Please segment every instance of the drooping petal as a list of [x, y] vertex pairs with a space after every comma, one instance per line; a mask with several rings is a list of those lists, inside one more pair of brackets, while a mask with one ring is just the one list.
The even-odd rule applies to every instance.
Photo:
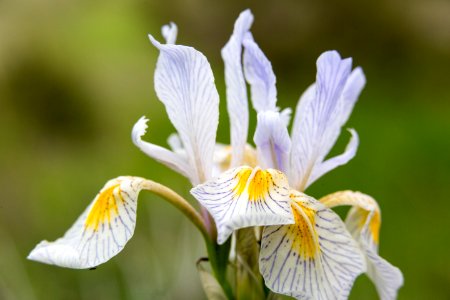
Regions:
[[79, 269], [93, 268], [107, 261], [120, 252], [134, 233], [136, 218], [137, 199], [139, 192], [144, 188], [145, 179], [134, 177], [120, 177], [108, 181], [93, 201], [62, 238], [58, 238], [55, 242], [41, 241], [29, 254], [28, 259], [63, 267]]
[[254, 141], [258, 152], [260, 162], [264, 168], [274, 168], [284, 172], [288, 172], [289, 159], [289, 155], [291, 147], [291, 143], [288, 131], [283, 120], [278, 112], [269, 111], [258, 112], [257, 119], [257, 125], [254, 137]]
[[225, 66], [225, 76], [227, 100], [227, 107], [230, 120], [230, 128], [232, 151], [232, 157], [231, 166], [235, 167], [242, 164], [244, 153], [244, 149], [247, 141], [248, 129], [248, 105], [247, 90], [242, 67], [242, 43], [246, 32], [248, 32], [253, 21], [253, 16], [248, 8], [240, 14], [234, 25], [234, 30], [232, 35], [227, 43], [221, 51]]
[[208, 179], [211, 176], [216, 133], [218, 122], [218, 111], [219, 97], [214, 82], [214, 78], [209, 64], [205, 56], [193, 48], [179, 45], [165, 45], [158, 42], [150, 35], [151, 43], [160, 50], [155, 76], [155, 89], [159, 98], [165, 105], [169, 118], [179, 134], [195, 177], [191, 182], [195, 185]]
[[343, 165], [350, 161], [356, 154], [357, 149], [359, 144], [359, 140], [358, 135], [354, 129], [347, 129], [351, 134], [351, 138], [349, 142], [346, 147], [345, 151], [341, 154], [326, 160], [313, 169], [310, 181], [313, 182], [319, 178], [323, 175], [339, 166]]
[[397, 299], [398, 290], [403, 286], [404, 282], [403, 275], [401, 271], [396, 267], [391, 264], [380, 256], [379, 256], [377, 252], [371, 249], [367, 246], [361, 246], [366, 249], [367, 264], [368, 266], [367, 274], [369, 278], [373, 281], [376, 287], [378, 293], [381, 300], [393, 300]]
[[244, 55], [244, 70], [246, 79], [251, 88], [251, 95], [253, 106], [257, 112], [269, 110], [276, 111], [277, 92], [276, 89], [276, 78], [270, 62], [255, 42], [251, 34], [247, 33], [243, 43], [245, 48]]
[[384, 300], [391, 300], [396, 299], [398, 290], [403, 284], [403, 276], [400, 270], [378, 255], [379, 233], [381, 222], [381, 213], [378, 205], [372, 197], [358, 192], [347, 191], [343, 191], [328, 195], [320, 200], [324, 204], [328, 207], [333, 207], [343, 205], [348, 205], [352, 206], [346, 218], [346, 226], [358, 242], [366, 258], [367, 264], [367, 274], [374, 283], [381, 299]]
[[[322, 53], [317, 62], [318, 69], [316, 83], [310, 87], [302, 96], [297, 106], [292, 135], [291, 173], [290, 174], [291, 185], [297, 189], [304, 190], [319, 177], [325, 173], [349, 160], [353, 156], [357, 146], [357, 139], [353, 138], [344, 154], [336, 160], [329, 160], [324, 163], [325, 158], [335, 143], [341, 131], [341, 127], [346, 122], [357, 99], [365, 83], [365, 78], [361, 68], [356, 68], [350, 75], [351, 65], [351, 59], [341, 59], [336, 50]], [[314, 170], [322, 164], [327, 164], [318, 171]]]
[[178, 29], [175, 23], [171, 22], [171, 23], [162, 27], [162, 34], [165, 40], [166, 40], [166, 44], [175, 44], [176, 42], [177, 37]]
[[295, 224], [291, 225], [265, 227], [263, 233], [260, 256], [260, 270], [268, 287], [275, 292], [292, 296], [298, 299], [347, 299], [351, 288], [357, 276], [366, 270], [364, 258], [357, 244], [346, 229], [344, 223], [340, 220], [339, 216], [316, 200], [298, 192], [292, 190], [291, 195], [293, 212], [295, 217]]
[[293, 215], [290, 207], [289, 190], [287, 179], [284, 174], [279, 171], [271, 169], [263, 170], [257, 167], [253, 169], [249, 167], [244, 166], [227, 171], [216, 178], [193, 188], [191, 192], [198, 201], [205, 207], [206, 207], [216, 222], [218, 233], [217, 243], [223, 244], [234, 230], [245, 227], [270, 225], [279, 224], [293, 224]]
[[180, 155], [160, 146], [149, 143], [142, 140], [142, 136], [146, 133], [148, 119], [142, 116], [134, 126], [132, 132], [132, 140], [135, 145], [142, 151], [146, 154], [151, 157], [191, 180], [195, 180], [196, 176], [193, 170], [189, 164], [186, 158]]

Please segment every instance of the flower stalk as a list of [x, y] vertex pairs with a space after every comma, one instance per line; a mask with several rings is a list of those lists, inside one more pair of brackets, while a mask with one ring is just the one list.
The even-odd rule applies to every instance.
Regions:
[[145, 180], [144, 185], [144, 189], [153, 193], [161, 197], [170, 203], [182, 212], [197, 228], [201, 233], [207, 242], [211, 243], [211, 238], [203, 220], [202, 216], [189, 204], [190, 203], [174, 191], [167, 187], [151, 180]]

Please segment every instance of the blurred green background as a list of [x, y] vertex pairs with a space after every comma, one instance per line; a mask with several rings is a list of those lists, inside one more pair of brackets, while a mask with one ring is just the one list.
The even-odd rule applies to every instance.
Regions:
[[[403, 271], [406, 285], [400, 290], [399, 299], [450, 299], [450, 203], [448, 198], [450, 178], [450, 4], [447, 0], [341, 1], [240, 1], [172, 0], [98, 1], [2, 0], [0, 4], [0, 106], [0, 299], [204, 299], [194, 262], [206, 253], [200, 236], [182, 215], [166, 203], [148, 193], [141, 194], [135, 236], [118, 256], [94, 271], [64, 269], [25, 260], [28, 253], [41, 239], [53, 240], [64, 233], [108, 179], [121, 175], [143, 176], [167, 185], [192, 201], [187, 180], [148, 158], [131, 143], [130, 135], [133, 124], [144, 114], [151, 119], [146, 140], [166, 146], [166, 139], [173, 129], [153, 89], [153, 76], [157, 55], [147, 38], [147, 32], [160, 38], [160, 26], [174, 20], [179, 26], [179, 43], [194, 46], [208, 57], [213, 69], [221, 98], [221, 122], [217, 140], [228, 143], [228, 123], [225, 107], [223, 72], [220, 50], [229, 38], [235, 18], [244, 8], [251, 8], [255, 16], [254, 36], [271, 61], [277, 77], [279, 107], [294, 107], [301, 93], [315, 78], [315, 59], [325, 50], [336, 49], [345, 57], [352, 56], [356, 65], [363, 66], [368, 82], [348, 124], [359, 132], [361, 142], [356, 158], [322, 178], [307, 191], [318, 198], [331, 192], [346, 189], [360, 190], [373, 196], [379, 201], [383, 215], [380, 254]], [[377, 299], [373, 285], [362, 275], [355, 283], [350, 299]], [[334, 151], [341, 151], [349, 137], [345, 133]]]

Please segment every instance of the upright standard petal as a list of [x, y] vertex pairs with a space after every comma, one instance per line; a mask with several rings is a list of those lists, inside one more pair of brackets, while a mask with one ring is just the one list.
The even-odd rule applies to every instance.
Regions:
[[364, 258], [358, 246], [346, 229], [339, 216], [316, 200], [299, 192], [292, 191], [291, 195], [295, 224], [291, 225], [265, 227], [263, 233], [260, 256], [260, 270], [268, 287], [275, 292], [292, 296], [298, 299], [347, 299], [354, 281], [358, 275], [365, 271], [365, 265]]
[[277, 169], [283, 172], [287, 172], [289, 168], [289, 155], [291, 148], [291, 143], [288, 131], [285, 124], [285, 120], [281, 118], [280, 113], [272, 111], [266, 111], [262, 112], [259, 112], [257, 118], [257, 125], [254, 137], [254, 141], [257, 148], [258, 156], [260, 162], [264, 168], [272, 168]]
[[[301, 98], [297, 106], [292, 135], [293, 149], [291, 155], [291, 168], [290, 177], [291, 183], [297, 190], [303, 190], [323, 174], [340, 165], [345, 163], [355, 155], [357, 146], [357, 138], [355, 133], [345, 152], [336, 159], [323, 162], [339, 136], [342, 126], [346, 122], [357, 99], [365, 83], [365, 79], [361, 69], [357, 67], [350, 75], [351, 65], [351, 59], [341, 59], [338, 53], [334, 51], [329, 51], [321, 55], [316, 63], [318, 69], [316, 83], [308, 88]], [[320, 168], [320, 164], [326, 164]]]
[[63, 237], [53, 242], [41, 241], [29, 254], [28, 259], [63, 267], [79, 269], [93, 268], [107, 261], [120, 252], [134, 233], [136, 218], [137, 199], [139, 193], [144, 187], [146, 180], [138, 177], [120, 177], [108, 181], [90, 205], [66, 233]]
[[153, 45], [160, 50], [155, 76], [155, 89], [159, 98], [165, 105], [169, 118], [178, 132], [181, 139], [191, 167], [194, 171], [195, 177], [192, 181], [193, 185], [203, 182], [211, 176], [216, 133], [218, 122], [218, 113], [219, 97], [214, 82], [214, 78], [209, 64], [205, 56], [193, 48], [179, 45], [162, 45], [150, 36]]
[[240, 14], [234, 25], [234, 30], [232, 35], [227, 43], [221, 51], [225, 66], [225, 76], [227, 100], [227, 106], [230, 122], [230, 128], [232, 151], [231, 167], [235, 167], [241, 165], [244, 158], [244, 149], [247, 142], [248, 128], [248, 105], [247, 90], [242, 67], [242, 43], [245, 35], [249, 30], [253, 21], [253, 16], [248, 8]]
[[184, 176], [190, 179], [191, 181], [196, 180], [196, 176], [193, 170], [189, 164], [186, 157], [159, 146], [146, 142], [142, 140], [142, 136], [146, 133], [148, 119], [142, 116], [134, 126], [132, 132], [132, 140], [135, 145], [142, 151], [149, 156], [153, 158], [159, 162], [165, 165]]
[[277, 98], [276, 83], [276, 78], [270, 62], [255, 42], [251, 34], [247, 33], [243, 43], [245, 48], [244, 55], [244, 65], [245, 77], [251, 88], [251, 95], [253, 106], [257, 112], [270, 110], [275, 111], [277, 110], [276, 105]]
[[217, 243], [223, 244], [234, 230], [245, 227], [270, 225], [279, 224], [292, 224], [294, 221], [290, 205], [289, 192], [289, 188], [286, 176], [279, 171], [271, 169], [263, 170], [257, 167], [253, 169], [245, 166], [229, 170], [218, 177], [203, 184], [197, 186], [190, 191], [198, 201], [205, 207], [206, 207], [216, 222], [218, 233]]
[[166, 41], [167, 44], [175, 44], [176, 42], [177, 37], [178, 29], [175, 23], [171, 22], [170, 24], [166, 25], [163, 26], [161, 30], [163, 36]]
[[359, 243], [362, 250], [366, 257], [367, 265], [367, 274], [374, 283], [381, 299], [384, 300], [391, 300], [396, 299], [398, 290], [403, 284], [403, 276], [400, 270], [378, 255], [379, 235], [379, 231], [381, 223], [381, 213], [378, 205], [372, 197], [358, 192], [346, 191], [342, 191], [324, 197], [320, 201], [328, 207], [333, 207], [343, 205], [348, 205], [352, 206], [347, 216], [346, 221], [347, 227], [354, 237]]

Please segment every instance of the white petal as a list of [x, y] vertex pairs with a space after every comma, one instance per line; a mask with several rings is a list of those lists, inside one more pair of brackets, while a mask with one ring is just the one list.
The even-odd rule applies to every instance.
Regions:
[[320, 200], [324, 204], [329, 207], [333, 207], [341, 205], [348, 205], [353, 206], [348, 213], [346, 220], [346, 225], [353, 236], [359, 243], [360, 247], [365, 255], [367, 263], [367, 274], [374, 283], [381, 299], [384, 300], [391, 300], [396, 299], [398, 289], [403, 285], [403, 276], [400, 270], [378, 255], [379, 233], [381, 222], [381, 215], [378, 204], [372, 197], [358, 192], [347, 191], [343, 191], [328, 195]]
[[167, 44], [175, 44], [176, 42], [177, 37], [178, 29], [175, 23], [171, 22], [171, 23], [162, 27], [162, 34]]
[[346, 229], [344, 224], [336, 214], [316, 200], [298, 192], [292, 191], [293, 208], [295, 219], [295, 224], [291, 225], [265, 227], [263, 233], [260, 256], [260, 270], [268, 287], [275, 292], [293, 296], [299, 299], [346, 299], [349, 293], [354, 281], [359, 274], [365, 271], [364, 259], [358, 246]]
[[368, 247], [363, 247], [366, 251], [367, 264], [368, 266], [367, 274], [374, 283], [376, 287], [378, 293], [381, 300], [393, 300], [397, 299], [398, 289], [403, 285], [404, 281], [402, 273], [400, 270], [378, 255], [376, 251], [372, 250]]
[[356, 67], [352, 72], [349, 77], [344, 88], [344, 90], [340, 100], [344, 103], [342, 108], [341, 121], [342, 125], [346, 123], [360, 94], [366, 83], [366, 79], [364, 74], [362, 68]]
[[139, 193], [144, 187], [145, 179], [134, 177], [119, 177], [108, 182], [90, 205], [66, 233], [63, 237], [53, 242], [41, 241], [29, 254], [28, 259], [58, 266], [79, 269], [92, 268], [107, 261], [120, 252], [134, 233], [136, 218], [137, 199]]
[[171, 149], [176, 153], [178, 152], [176, 151], [183, 151], [183, 147], [182, 142], [178, 134], [177, 133], [173, 133], [168, 137], [167, 142]]
[[205, 56], [193, 48], [179, 45], [162, 45], [150, 36], [151, 43], [160, 50], [155, 76], [155, 89], [160, 100], [164, 103], [169, 117], [177, 131], [183, 143], [191, 167], [194, 171], [195, 177], [193, 181], [194, 185], [204, 181], [210, 177], [212, 170], [213, 157], [218, 119], [218, 113], [219, 97], [214, 82], [214, 78], [209, 64]]
[[148, 119], [142, 116], [134, 126], [132, 132], [132, 140], [135, 145], [142, 151], [149, 156], [191, 180], [191, 181], [195, 180], [195, 175], [191, 167], [188, 163], [185, 157], [171, 151], [162, 147], [149, 143], [142, 140], [142, 136], [146, 133]]
[[247, 90], [242, 67], [242, 44], [245, 33], [249, 30], [253, 21], [253, 16], [248, 8], [240, 14], [234, 25], [234, 30], [232, 35], [227, 43], [221, 51], [225, 66], [225, 76], [227, 99], [227, 107], [230, 120], [230, 127], [232, 151], [232, 158], [231, 167], [241, 166], [244, 155], [244, 149], [247, 141], [248, 127], [248, 105]]
[[283, 109], [280, 113], [280, 117], [282, 120], [285, 126], [287, 127], [289, 126], [292, 114], [292, 109], [288, 107], [288, 108]]
[[[338, 166], [338, 162], [345, 162], [344, 156], [332, 163], [328, 163], [320, 172], [314, 170], [322, 163], [335, 143], [340, 133], [342, 125], [347, 121], [354, 104], [365, 82], [364, 75], [359, 67], [350, 75], [351, 65], [351, 59], [341, 59], [338, 53], [334, 51], [322, 53], [317, 62], [317, 75], [316, 84], [310, 87], [301, 98], [296, 110], [292, 136], [293, 143], [291, 157], [292, 169], [290, 175], [291, 184], [297, 189], [304, 190], [315, 180], [326, 171], [332, 170], [331, 165]], [[353, 150], [346, 153], [346, 157], [350, 157]]]
[[272, 168], [280, 170], [283, 172], [287, 172], [289, 163], [289, 155], [291, 147], [291, 143], [288, 131], [285, 125], [285, 121], [280, 117], [280, 113], [272, 111], [266, 111], [262, 112], [259, 112], [257, 118], [257, 126], [255, 131], [254, 140], [255, 144], [256, 144], [260, 162], [264, 168]]
[[253, 106], [257, 112], [268, 110], [276, 111], [277, 92], [276, 89], [276, 78], [270, 62], [259, 47], [254, 41], [250, 33], [248, 33], [243, 43], [245, 48], [244, 55], [244, 68], [246, 80], [251, 85], [251, 94]]
[[284, 174], [279, 171], [271, 169], [265, 170], [259, 168], [241, 167], [227, 171], [216, 178], [203, 184], [197, 186], [190, 191], [198, 201], [205, 207], [206, 207], [216, 222], [218, 233], [218, 243], [223, 244], [234, 230], [245, 227], [281, 224], [289, 224], [293, 223], [293, 215], [290, 207], [289, 190], [287, 179]]
[[331, 158], [321, 163], [315, 168], [313, 170], [311, 176], [310, 182], [314, 182], [315, 180], [319, 178], [323, 175], [339, 166], [343, 165], [350, 161], [356, 154], [357, 149], [359, 144], [359, 140], [358, 135], [354, 129], [348, 129], [352, 136], [349, 142], [346, 147], [345, 151], [341, 154]]
[[[309, 143], [309, 139], [305, 138], [307, 132], [304, 127], [306, 122], [304, 114], [309, 108], [315, 100], [316, 94], [316, 84], [311, 84], [300, 97], [296, 108], [294, 120], [291, 134], [293, 147], [291, 151], [290, 164], [289, 180], [292, 186], [298, 190], [303, 190], [307, 188], [301, 188], [301, 187], [307, 179], [307, 170], [309, 161], [307, 156], [311, 146]], [[312, 173], [312, 170], [308, 171]]]

